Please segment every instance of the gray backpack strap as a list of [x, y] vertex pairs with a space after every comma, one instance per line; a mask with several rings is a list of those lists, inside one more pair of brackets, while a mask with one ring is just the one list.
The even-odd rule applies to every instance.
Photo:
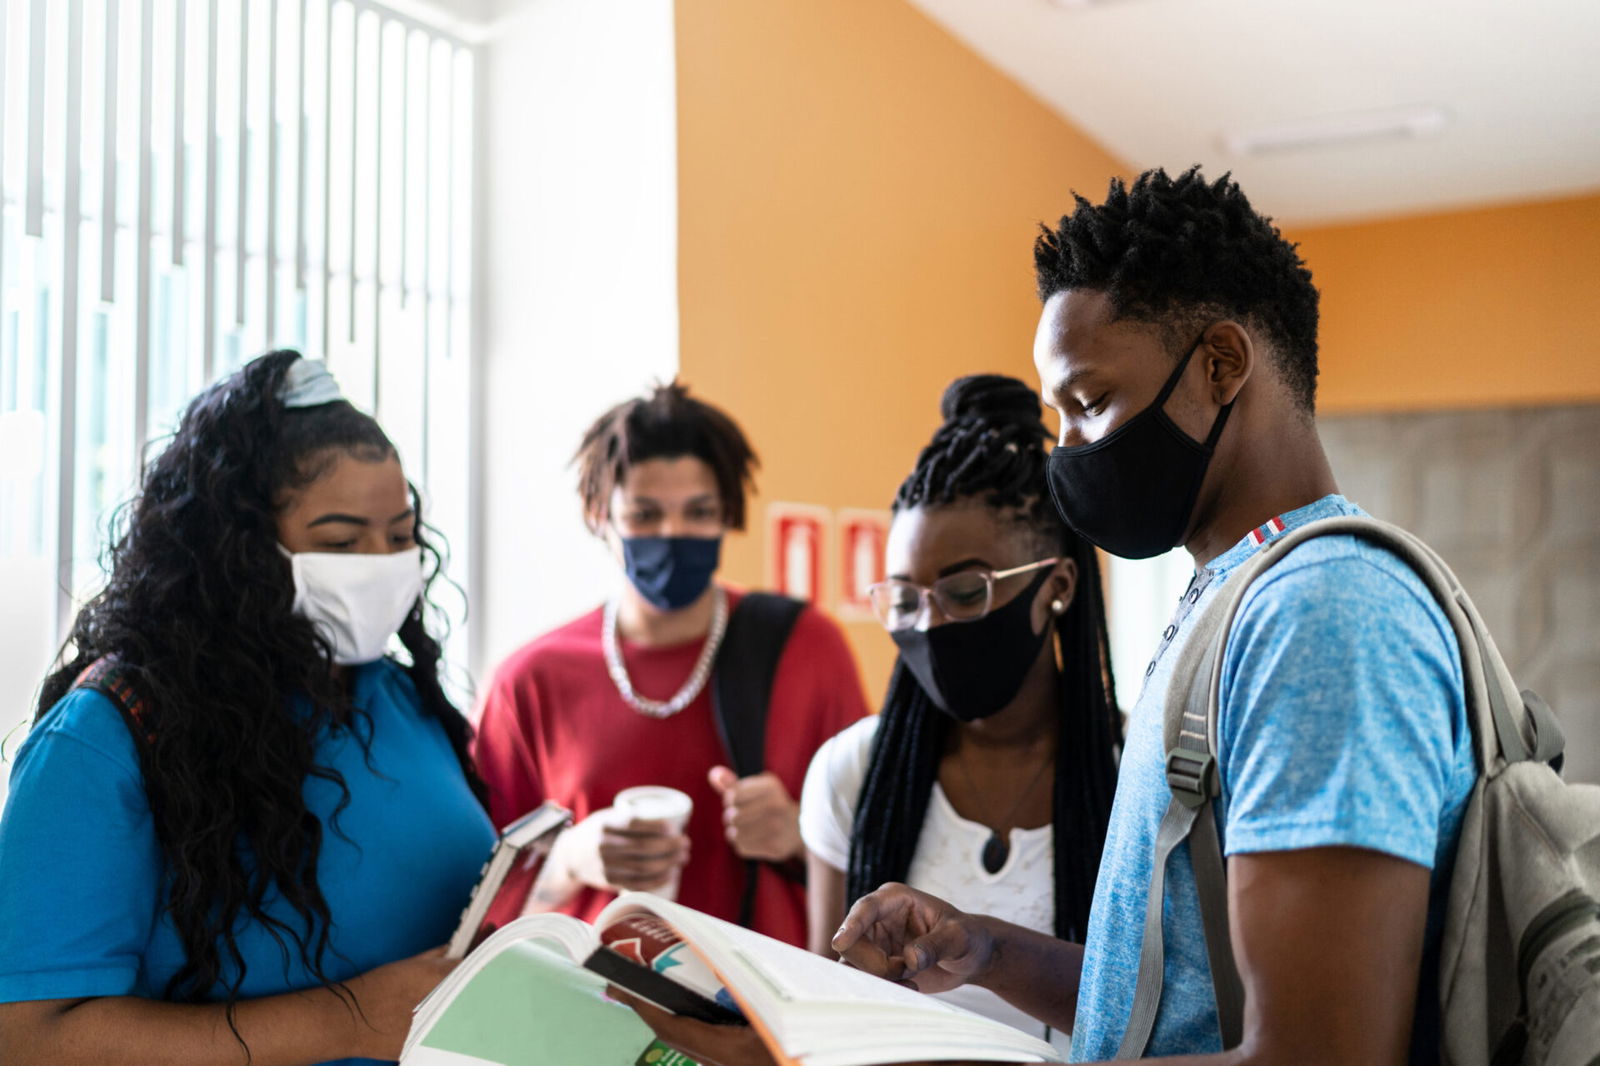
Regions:
[[1492, 775], [1509, 763], [1531, 759], [1545, 762], [1560, 755], [1563, 740], [1552, 711], [1532, 693], [1519, 693], [1477, 610], [1447, 565], [1429, 546], [1402, 528], [1367, 517], [1342, 516], [1309, 523], [1268, 542], [1229, 578], [1220, 597], [1192, 621], [1190, 634], [1176, 663], [1163, 714], [1167, 780], [1173, 795], [1158, 832], [1135, 999], [1117, 1059], [1138, 1059], [1145, 1053], [1160, 1005], [1164, 960], [1162, 929], [1166, 862], [1179, 843], [1187, 839], [1196, 881], [1223, 1047], [1232, 1048], [1241, 1041], [1244, 995], [1232, 953], [1228, 923], [1225, 869], [1211, 801], [1221, 792], [1216, 756], [1220, 683], [1226, 639], [1242, 599], [1254, 581], [1298, 545], [1317, 536], [1360, 535], [1399, 557], [1423, 580], [1451, 622], [1460, 648], [1467, 702], [1481, 773]]
[[1166, 863], [1178, 845], [1188, 839], [1199, 900], [1224, 1048], [1236, 1046], [1242, 1037], [1243, 990], [1231, 952], [1225, 874], [1212, 801], [1220, 787], [1216, 761], [1216, 722], [1207, 710], [1212, 663], [1218, 661], [1226, 634], [1220, 602], [1190, 618], [1189, 634], [1179, 653], [1165, 707], [1164, 736], [1167, 781], [1173, 794], [1158, 831], [1147, 905], [1135, 998], [1117, 1060], [1140, 1059], [1146, 1051], [1160, 1005], [1164, 965], [1163, 921]]

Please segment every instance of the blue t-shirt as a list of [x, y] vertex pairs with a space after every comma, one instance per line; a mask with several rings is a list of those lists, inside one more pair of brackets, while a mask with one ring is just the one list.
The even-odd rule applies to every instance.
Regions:
[[[1217, 734], [1222, 791], [1217, 811], [1225, 855], [1347, 845], [1388, 853], [1429, 868], [1433, 873], [1411, 1061], [1437, 1063], [1437, 958], [1450, 872], [1463, 813], [1477, 774], [1454, 630], [1421, 580], [1399, 558], [1355, 537], [1326, 537], [1300, 545], [1256, 582], [1242, 602], [1226, 643]], [[1073, 1061], [1111, 1060], [1119, 1047], [1133, 1003], [1157, 829], [1170, 797], [1164, 771], [1162, 712], [1173, 669], [1187, 635], [1184, 622], [1202, 612], [1257, 546], [1249, 536], [1197, 573], [1150, 668], [1132, 715], [1088, 930], [1073, 1049]], [[1186, 844], [1170, 858], [1163, 926], [1166, 954], [1162, 1000], [1147, 1055], [1218, 1052], [1220, 1038], [1192, 868]], [[1362, 513], [1341, 496], [1329, 496], [1281, 517], [1285, 531], [1319, 518]], [[1282, 534], [1263, 526], [1264, 537]]]
[[[0, 827], [0, 1002], [128, 995], [158, 997], [186, 956], [165, 909], [164, 869], [133, 741], [119, 711], [100, 693], [78, 689], [69, 694], [36, 726], [18, 751]], [[437, 946], [448, 939], [495, 838], [489, 820], [470, 790], [440, 723], [424, 715], [411, 680], [397, 663], [382, 660], [353, 669], [352, 699], [371, 719], [368, 750], [347, 730], [327, 731], [318, 743], [315, 761], [344, 775], [350, 803], [329, 823], [342, 794], [334, 783], [310, 776], [303, 787], [308, 809], [324, 822], [317, 877], [331, 914], [330, 942], [322, 967], [336, 981]], [[295, 950], [283, 951], [267, 929], [250, 922], [236, 932], [246, 967], [240, 998], [258, 998], [317, 985]], [[292, 909], [269, 893], [268, 911], [298, 929]]]

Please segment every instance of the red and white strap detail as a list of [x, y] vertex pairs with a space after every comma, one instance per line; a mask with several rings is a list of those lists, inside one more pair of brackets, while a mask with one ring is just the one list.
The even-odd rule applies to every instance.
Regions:
[[1253, 546], [1260, 547], [1268, 540], [1283, 533], [1286, 528], [1281, 516], [1272, 519], [1267, 523], [1251, 531], [1249, 537]]

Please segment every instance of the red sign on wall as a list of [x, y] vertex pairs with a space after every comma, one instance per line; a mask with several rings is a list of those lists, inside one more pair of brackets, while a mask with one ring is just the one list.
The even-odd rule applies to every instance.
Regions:
[[873, 617], [868, 592], [871, 586], [886, 577], [885, 550], [891, 517], [888, 511], [841, 509], [838, 516], [839, 532], [839, 614], [846, 618], [868, 620]]
[[767, 505], [767, 527], [768, 585], [772, 590], [821, 606], [824, 586], [825, 546], [831, 522], [831, 513], [825, 508], [803, 504], [775, 502]]

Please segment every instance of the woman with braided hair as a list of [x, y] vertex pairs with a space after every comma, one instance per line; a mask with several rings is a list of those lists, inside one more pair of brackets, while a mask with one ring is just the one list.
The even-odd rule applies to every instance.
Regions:
[[[1036, 394], [1021, 382], [998, 374], [960, 378], [947, 389], [941, 404], [944, 420], [897, 493], [887, 549], [887, 580], [872, 588], [873, 608], [901, 650], [882, 713], [841, 732], [819, 751], [806, 778], [800, 824], [809, 855], [810, 945], [823, 953], [852, 902], [886, 882], [906, 882], [972, 913], [992, 914], [1065, 939], [1082, 941], [1114, 790], [1121, 724], [1112, 689], [1103, 602], [1094, 550], [1061, 523], [1047, 493], [1044, 469], [1049, 432], [1042, 423]], [[1064, 1049], [1068, 1042], [982, 988], [964, 987], [947, 994], [950, 1000], [1055, 1040]]]
[[57, 668], [45, 679], [32, 731], [17, 753], [0, 832], [0, 1060], [42, 1066], [131, 1064], [297, 1066], [397, 1059], [415, 1006], [453, 966], [436, 948], [448, 939], [494, 838], [481, 785], [468, 756], [469, 728], [439, 685], [440, 645], [428, 629], [428, 588], [440, 566], [393, 445], [375, 420], [345, 401], [323, 363], [283, 350], [262, 356], [193, 399], [168, 445], [149, 464], [109, 553], [109, 582], [78, 614]]

